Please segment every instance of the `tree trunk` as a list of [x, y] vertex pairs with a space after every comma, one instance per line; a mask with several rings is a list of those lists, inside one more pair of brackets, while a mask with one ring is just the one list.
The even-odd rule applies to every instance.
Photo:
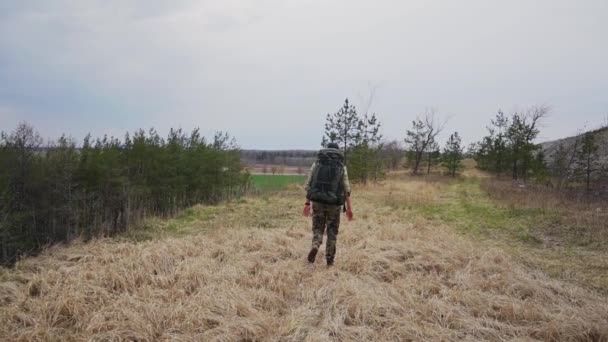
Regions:
[[416, 152], [416, 155], [414, 168], [413, 173], [414, 175], [418, 175], [418, 172], [422, 158], [422, 152]]
[[586, 182], [587, 192], [590, 192], [591, 188], [590, 189], [590, 184], [591, 166], [591, 158], [589, 157], [588, 156], [587, 161], [586, 178]]

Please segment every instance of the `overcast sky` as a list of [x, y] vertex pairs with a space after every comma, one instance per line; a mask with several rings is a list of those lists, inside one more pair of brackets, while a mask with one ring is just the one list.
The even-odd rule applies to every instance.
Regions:
[[578, 128], [598, 126], [608, 115], [608, 0], [461, 0], [360, 1], [356, 0], [218, 0], [212, 1], [106, 0], [0, 1], [0, 130], [11, 131], [20, 120], [32, 123], [44, 137], [57, 137], [64, 132], [80, 140], [88, 131], [95, 136], [106, 134], [122, 137], [127, 130], [154, 127], [164, 134], [170, 127], [199, 128], [208, 136], [217, 130], [229, 131], [243, 148], [319, 148], [326, 113], [336, 111], [347, 97], [361, 108], [371, 83], [377, 90], [371, 110], [379, 114], [385, 138], [402, 138], [412, 119], [432, 106], [449, 119], [448, 131], [458, 130], [468, 143], [481, 137], [489, 120], [500, 107], [507, 113], [536, 104], [551, 105], [552, 112], [543, 129], [541, 141], [576, 133]]

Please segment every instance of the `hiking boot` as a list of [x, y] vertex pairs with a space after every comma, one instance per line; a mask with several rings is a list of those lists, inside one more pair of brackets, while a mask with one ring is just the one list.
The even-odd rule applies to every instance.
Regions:
[[309, 263], [314, 263], [318, 250], [317, 248], [312, 248], [309, 253], [307, 258]]
[[334, 259], [332, 258], [328, 258], [326, 259], [327, 261], [327, 266], [330, 267], [334, 265]]

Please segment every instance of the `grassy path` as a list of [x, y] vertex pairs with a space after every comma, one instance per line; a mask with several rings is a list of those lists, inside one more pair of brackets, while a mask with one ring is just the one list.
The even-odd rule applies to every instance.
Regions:
[[539, 268], [526, 264], [515, 254], [503, 251], [510, 241], [521, 243], [517, 226], [513, 233], [498, 234], [490, 241], [483, 231], [499, 232], [505, 224], [525, 221], [526, 215], [507, 215], [490, 206], [473, 184], [393, 177], [382, 184], [355, 188], [355, 221], [342, 223], [335, 267], [328, 269], [320, 260], [311, 267], [304, 259], [310, 245], [310, 221], [301, 216], [302, 190], [296, 185], [278, 193], [210, 207], [195, 206], [172, 220], [150, 220], [146, 229], [125, 238], [52, 248], [39, 257], [22, 260], [14, 270], [3, 272], [0, 285], [0, 340], [92, 341], [193, 341], [459, 341], [508, 340], [603, 341], [608, 339], [608, 300], [605, 295], [549, 276]]
[[455, 228], [460, 232], [480, 240], [484, 244], [499, 247], [517, 258], [521, 262], [532, 267], [539, 268], [553, 277], [573, 282], [593, 289], [608, 295], [608, 253], [602, 248], [596, 248], [565, 239], [558, 245], [554, 244], [546, 234], [546, 227], [567, 224], [564, 219], [569, 214], [556, 209], [547, 210], [536, 208], [511, 207], [492, 200], [480, 187], [479, 178], [467, 178], [449, 181], [442, 180], [433, 184], [436, 194], [432, 200], [411, 206], [413, 210], [430, 220], [441, 222]]

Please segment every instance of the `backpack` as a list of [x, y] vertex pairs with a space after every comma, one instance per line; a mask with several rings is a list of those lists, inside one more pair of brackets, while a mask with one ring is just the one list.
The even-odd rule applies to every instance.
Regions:
[[343, 187], [344, 165], [344, 155], [340, 150], [334, 149], [323, 149], [319, 151], [316, 165], [312, 172], [311, 185], [306, 197], [310, 201], [331, 205], [343, 205], [345, 201], [345, 196]]

